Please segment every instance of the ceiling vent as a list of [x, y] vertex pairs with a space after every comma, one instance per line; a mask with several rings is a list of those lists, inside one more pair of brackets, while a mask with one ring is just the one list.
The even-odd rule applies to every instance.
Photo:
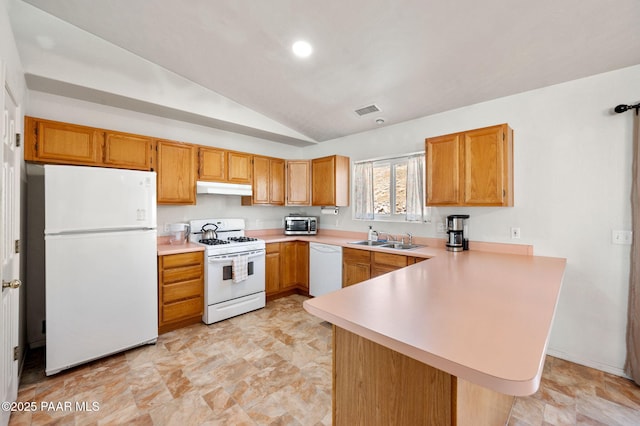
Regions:
[[372, 105], [366, 106], [355, 110], [356, 114], [360, 116], [366, 115], [372, 113], [381, 111], [379, 107], [377, 105], [373, 104]]

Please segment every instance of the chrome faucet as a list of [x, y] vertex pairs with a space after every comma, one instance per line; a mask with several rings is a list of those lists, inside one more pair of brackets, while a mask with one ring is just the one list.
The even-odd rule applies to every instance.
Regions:
[[[404, 234], [408, 236], [408, 244], [411, 245], [412, 245], [412, 234], [411, 234], [407, 232], [407, 233]], [[402, 244], [405, 244], [404, 239], [404, 235], [402, 238]]]

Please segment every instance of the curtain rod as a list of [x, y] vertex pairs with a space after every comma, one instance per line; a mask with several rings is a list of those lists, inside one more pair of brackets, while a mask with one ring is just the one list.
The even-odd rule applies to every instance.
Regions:
[[635, 109], [635, 112], [637, 116], [639, 113], [640, 107], [640, 103], [633, 105], [626, 105], [622, 104], [618, 105], [613, 110], [617, 113], [622, 113], [627, 111], [631, 109]]
[[424, 154], [426, 152], [424, 151], [416, 151], [418, 152], [414, 152], [400, 155], [395, 155], [383, 157], [380, 157], [369, 159], [354, 161], [354, 164], [356, 164], [368, 162], [372, 162], [384, 160], [388, 160], [407, 157], [420, 154]]

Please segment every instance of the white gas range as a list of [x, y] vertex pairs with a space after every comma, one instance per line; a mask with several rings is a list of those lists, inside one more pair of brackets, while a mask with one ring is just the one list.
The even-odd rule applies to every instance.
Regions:
[[[203, 322], [209, 324], [264, 307], [266, 302], [265, 291], [265, 241], [244, 236], [245, 223], [243, 219], [202, 219], [190, 221], [190, 231], [189, 242], [205, 245], [205, 302], [203, 318]], [[217, 234], [215, 239], [203, 239], [204, 230], [212, 230]]]

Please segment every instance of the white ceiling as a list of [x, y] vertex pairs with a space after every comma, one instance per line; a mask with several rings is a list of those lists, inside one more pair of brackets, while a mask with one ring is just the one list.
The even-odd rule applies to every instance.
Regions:
[[[482, 0], [437, 1], [433, 0], [334, 0], [314, 1], [292, 0], [192, 0], [184, 3], [174, 0], [120, 0], [98, 1], [74, 0], [25, 0], [31, 4], [74, 25], [237, 102], [318, 142], [375, 128], [375, 118], [382, 117], [387, 125], [640, 63], [640, 0]], [[298, 37], [312, 42], [314, 54], [305, 61], [292, 56], [290, 46]], [[353, 110], [374, 103], [383, 111], [359, 118]]]

